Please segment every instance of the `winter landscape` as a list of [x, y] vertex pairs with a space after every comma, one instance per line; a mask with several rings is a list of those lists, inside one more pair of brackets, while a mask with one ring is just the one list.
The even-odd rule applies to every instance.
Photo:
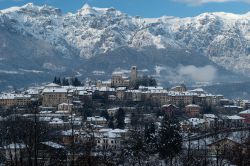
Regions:
[[[249, 1], [214, 1], [172, 0], [164, 2], [157, 0], [154, 4], [141, 0], [132, 3], [136, 6], [128, 6], [120, 0], [103, 3], [97, 0], [71, 3], [57, 0], [50, 1], [0, 0], [0, 166], [52, 165], [73, 166], [114, 166], [119, 165], [132, 166], [196, 166], [225, 166], [229, 165], [250, 166], [250, 18]], [[168, 11], [175, 16], [160, 13], [163, 8], [161, 4], [169, 5]], [[176, 12], [181, 7], [184, 12]], [[140, 11], [140, 16], [133, 12]], [[233, 11], [230, 5], [236, 6]], [[136, 5], [142, 6], [141, 11]]]

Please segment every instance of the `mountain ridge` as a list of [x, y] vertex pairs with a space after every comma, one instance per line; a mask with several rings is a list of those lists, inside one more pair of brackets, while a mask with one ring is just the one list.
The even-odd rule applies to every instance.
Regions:
[[10, 22], [11, 26], [23, 33], [26, 33], [40, 39], [47, 41], [66, 56], [70, 56], [70, 52], [67, 47], [72, 47], [80, 51], [80, 57], [86, 58], [90, 58], [99, 54], [106, 53], [122, 46], [126, 46], [139, 49], [150, 46], [154, 46], [159, 49], [166, 49], [169, 47], [195, 49], [209, 58], [216, 63], [228, 69], [238, 72], [246, 74], [250, 71], [250, 66], [248, 65], [250, 61], [250, 31], [248, 27], [250, 24], [250, 12], [240, 15], [229, 13], [218, 12], [214, 13], [204, 13], [194, 17], [181, 18], [164, 16], [159, 18], [147, 18], [133, 17], [123, 13], [113, 8], [98, 8], [85, 5], [75, 13], [71, 13], [63, 14], [60, 9], [52, 7], [46, 5], [42, 6], [35, 6], [32, 2], [20, 7], [13, 7], [5, 10], [1, 10], [0, 21], [3, 24]]
[[[215, 13], [204, 13], [195, 17], [180, 18], [169, 16], [163, 16], [159, 18], [149, 18], [133, 17], [123, 13], [113, 8], [97, 8], [86, 5], [74, 13], [63, 13], [60, 9], [45, 5], [43, 6], [37, 6], [31, 3], [29, 3], [21, 7], [13, 7], [8, 9], [0, 10], [0, 29], [2, 33], [0, 36], [0, 72], [12, 71], [12, 74], [17, 73], [32, 73], [38, 75], [42, 73], [50, 73], [48, 77], [44, 76], [43, 80], [57, 73], [69, 74], [81, 72], [87, 75], [93, 71], [97, 70], [99, 65], [109, 64], [109, 61], [115, 59], [109, 68], [109, 70], [123, 64], [123, 60], [132, 63], [134, 59], [139, 65], [145, 56], [152, 71], [157, 66], [170, 69], [172, 73], [164, 73], [167, 74], [178, 75], [178, 66], [189, 65], [200, 68], [197, 58], [211, 65], [218, 69], [221, 78], [224, 72], [230, 78], [230, 72], [233, 76], [238, 75], [237, 79], [241, 79], [242, 75], [249, 76], [250, 66], [250, 24], [250, 13], [239, 15], [228, 13], [219, 12]], [[120, 59], [114, 56], [114, 52], [118, 54]], [[192, 58], [188, 52], [192, 52], [193, 56]], [[163, 50], [175, 50], [169, 52]], [[131, 53], [135, 56], [127, 56]], [[167, 62], [173, 62], [174, 66]], [[130, 60], [126, 59], [129, 57], [133, 59]], [[116, 51], [120, 49], [124, 49], [121, 51]], [[188, 58], [193, 59], [190, 62]], [[202, 67], [206, 66], [204, 62]], [[186, 63], [182, 60], [189, 61]]]

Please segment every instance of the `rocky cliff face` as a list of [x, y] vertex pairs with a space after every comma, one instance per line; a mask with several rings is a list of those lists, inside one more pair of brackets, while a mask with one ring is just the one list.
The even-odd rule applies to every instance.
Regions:
[[[164, 17], [151, 19], [147, 18], [132, 17], [125, 14], [112, 8], [96, 8], [85, 5], [75, 13], [71, 13], [63, 14], [60, 9], [48, 6], [36, 6], [30, 3], [20, 7], [14, 7], [0, 11], [0, 54], [0, 65], [2, 73], [7, 69], [11, 71], [20, 73], [30, 71], [37, 73], [42, 72], [66, 72], [75, 68], [70, 67], [72, 63], [76, 66], [80, 66], [87, 61], [94, 63], [92, 59], [94, 59], [99, 56], [112, 54], [116, 50], [122, 48], [129, 48], [133, 50], [148, 52], [148, 48], [152, 48], [150, 55], [154, 56], [154, 50], [182, 50], [182, 54], [186, 54], [191, 50], [202, 56], [212, 63], [231, 71], [248, 75], [250, 70], [250, 14], [238, 15], [227, 13], [205, 13], [195, 17], [186, 18]], [[103, 61], [110, 61], [109, 57], [107, 56]], [[159, 62], [152, 65], [166, 65]], [[192, 65], [198, 66], [195, 59]]]

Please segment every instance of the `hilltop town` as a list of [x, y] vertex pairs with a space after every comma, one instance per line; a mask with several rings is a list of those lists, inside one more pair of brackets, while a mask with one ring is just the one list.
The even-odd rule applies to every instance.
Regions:
[[[144, 165], [159, 165], [166, 157], [171, 159], [171, 163], [194, 165], [211, 164], [232, 164], [249, 165], [249, 152], [250, 100], [240, 99], [235, 100], [229, 99], [219, 94], [211, 94], [200, 88], [196, 89], [188, 89], [184, 84], [169, 88], [164, 88], [158, 85], [155, 79], [149, 76], [141, 76], [136, 66], [131, 66], [130, 73], [114, 72], [109, 81], [93, 81], [89, 80], [83, 83], [76, 78], [67, 79], [55, 77], [53, 82], [43, 86], [31, 87], [22, 91], [4, 92], [0, 93], [0, 130], [1, 134], [0, 143], [0, 164], [17, 164], [37, 163], [51, 165], [56, 163], [60, 165], [118, 165], [122, 163], [129, 165], [135, 164]], [[160, 147], [164, 139], [176, 140], [180, 144], [171, 151], [162, 153]], [[171, 132], [164, 135], [163, 130], [165, 122], [169, 122], [170, 130], [173, 123], [177, 126], [172, 129], [178, 133], [181, 139], [175, 139], [179, 136], [171, 136]], [[30, 138], [35, 138], [31, 142]]]

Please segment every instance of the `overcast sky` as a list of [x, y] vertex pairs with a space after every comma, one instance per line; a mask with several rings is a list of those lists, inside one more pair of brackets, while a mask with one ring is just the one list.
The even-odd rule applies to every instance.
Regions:
[[185, 17], [198, 15], [198, 14], [206, 12], [226, 12], [237, 13], [241, 14], [246, 13], [250, 11], [250, 0], [0, 0], [0, 9], [7, 8], [13, 6], [20, 6], [25, 4], [29, 2], [39, 5], [48, 4], [60, 8], [65, 12], [75, 12], [80, 8], [86, 3], [92, 6], [99, 7], [113, 7], [123, 12], [133, 16], [152, 17], [159, 17], [164, 15], [171, 16]]

